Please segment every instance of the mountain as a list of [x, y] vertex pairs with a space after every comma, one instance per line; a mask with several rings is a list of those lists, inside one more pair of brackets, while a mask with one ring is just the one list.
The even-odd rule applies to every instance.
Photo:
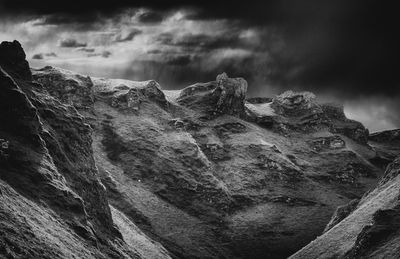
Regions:
[[32, 76], [19, 43], [15, 41], [11, 43], [3, 42], [0, 46], [0, 148], [0, 257], [5, 258], [170, 258], [169, 254], [162, 246], [147, 236], [121, 212], [109, 204], [105, 187], [101, 182], [92, 147], [92, 129], [73, 106], [65, 105], [49, 94], [43, 86], [32, 81]]
[[154, 80], [140, 82], [118, 79], [94, 78], [51, 66], [30, 70], [20, 43], [2, 42], [0, 49], [0, 148], [0, 255], [15, 258], [190, 258], [286, 258], [303, 247], [330, 228], [323, 236], [338, 228], [342, 219], [356, 210], [367, 191], [381, 186], [385, 168], [399, 152], [395, 131], [370, 134], [361, 123], [346, 118], [342, 107], [334, 104], [320, 104], [313, 93], [288, 91], [273, 98], [246, 98], [247, 82], [241, 78], [231, 78], [225, 73], [217, 76], [215, 81], [194, 84], [178, 91], [166, 91]]

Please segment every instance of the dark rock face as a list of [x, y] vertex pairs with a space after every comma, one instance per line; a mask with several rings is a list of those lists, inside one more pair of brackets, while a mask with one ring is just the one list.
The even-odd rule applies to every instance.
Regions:
[[190, 107], [204, 108], [208, 111], [218, 114], [225, 114], [241, 116], [244, 112], [244, 105], [247, 89], [247, 82], [241, 78], [229, 78], [226, 73], [224, 73], [217, 76], [216, 81], [204, 84], [197, 84], [188, 87], [183, 90], [178, 98], [178, 102], [183, 105]]
[[22, 48], [21, 44], [17, 40], [12, 42], [2, 42], [0, 45], [0, 66], [9, 74], [14, 77], [15, 77], [27, 80], [31, 80], [31, 74], [28, 62], [26, 61], [26, 57], [25, 53]]
[[242, 114], [244, 111], [244, 101], [246, 96], [247, 90], [247, 83], [244, 79], [240, 78], [228, 78], [227, 74], [224, 73], [216, 77], [217, 85], [216, 92], [220, 92], [220, 96], [217, 104], [216, 111], [222, 113], [230, 114], [231, 115]]
[[1, 99], [0, 108], [0, 114], [2, 121], [1, 127], [6, 131], [12, 132], [21, 139], [28, 139], [36, 145], [40, 145], [41, 141], [39, 137], [39, 132], [40, 125], [36, 109], [35, 108], [15, 82], [4, 70], [0, 68], [0, 82], [1, 90], [0, 95]]

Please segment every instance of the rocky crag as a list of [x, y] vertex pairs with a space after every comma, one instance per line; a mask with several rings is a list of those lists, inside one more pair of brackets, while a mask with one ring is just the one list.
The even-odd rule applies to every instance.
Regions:
[[92, 146], [92, 129], [74, 107], [63, 103], [54, 97], [40, 84], [34, 83], [22, 49], [18, 42], [0, 44], [0, 139], [1, 143], [0, 166], [0, 258], [158, 258], [170, 258], [169, 253], [159, 244], [151, 240], [122, 213], [109, 205], [106, 189], [100, 180], [98, 169], [95, 163]]
[[335, 229], [358, 205], [365, 192], [376, 186], [384, 172], [384, 168], [399, 151], [391, 138], [395, 133], [370, 134], [360, 123], [347, 119], [341, 106], [318, 103], [313, 93], [288, 91], [274, 98], [254, 98], [246, 100], [247, 82], [240, 78], [230, 78], [225, 74], [218, 75], [214, 81], [192, 85], [180, 91], [166, 91], [154, 80], [139, 82], [116, 79], [95, 78], [52, 67], [30, 70], [19, 42], [1, 44], [0, 113], [0, 199], [0, 255], [18, 258], [92, 258], [285, 258], [299, 250], [325, 231], [325, 235]]

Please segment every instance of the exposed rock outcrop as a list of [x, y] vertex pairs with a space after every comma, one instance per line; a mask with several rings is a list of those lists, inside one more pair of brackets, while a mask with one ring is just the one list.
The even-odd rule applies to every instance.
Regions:
[[304, 116], [302, 115], [306, 114], [317, 115], [322, 113], [322, 109], [320, 105], [316, 101], [316, 96], [309, 92], [299, 92], [301, 93], [291, 91], [287, 91], [278, 96], [272, 100], [272, 107], [276, 113], [286, 117]]
[[188, 107], [197, 108], [201, 108], [205, 111], [215, 114], [226, 114], [240, 116], [244, 114], [244, 105], [247, 89], [247, 82], [241, 78], [229, 78], [227, 74], [224, 73], [217, 76], [216, 81], [203, 84], [196, 84], [183, 89], [177, 101], [179, 103]]
[[47, 66], [41, 69], [33, 69], [33, 79], [45, 87], [49, 94], [64, 103], [71, 105], [80, 110], [93, 110], [94, 100], [93, 83], [90, 77], [86, 76], [82, 76], [78, 74], [73, 73], [69, 71], [51, 67]]
[[142, 102], [152, 101], [160, 105], [161, 107], [166, 108], [168, 107], [168, 103], [164, 94], [161, 89], [160, 85], [156, 81], [152, 80], [141, 82], [134, 82], [126, 80], [110, 79], [96, 78], [94, 79], [96, 86], [96, 96], [100, 99], [106, 100], [112, 107], [123, 109], [139, 110], [140, 106]]
[[22, 48], [21, 44], [17, 40], [12, 42], [2, 42], [0, 45], [0, 65], [7, 73], [13, 77], [29, 80], [31, 79], [31, 74], [28, 62], [26, 61], [26, 57], [25, 53]]
[[301, 131], [305, 133], [311, 133], [326, 130], [332, 133], [337, 133], [342, 134], [362, 144], [367, 144], [369, 131], [360, 123], [346, 118], [342, 107], [334, 104], [319, 104], [316, 100], [315, 95], [309, 92], [298, 92], [288, 91], [275, 97], [268, 103], [247, 103], [247, 119], [269, 129], [285, 134]]

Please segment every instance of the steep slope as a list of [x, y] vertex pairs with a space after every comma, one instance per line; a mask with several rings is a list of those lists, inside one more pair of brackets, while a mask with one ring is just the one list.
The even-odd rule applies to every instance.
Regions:
[[101, 179], [107, 190], [109, 203], [137, 225], [148, 235], [165, 246], [177, 258], [284, 258], [293, 253], [321, 234], [337, 207], [363, 195], [365, 191], [375, 186], [383, 170], [373, 162], [378, 153], [367, 144], [368, 132], [360, 123], [347, 119], [339, 106], [317, 103], [314, 94], [287, 92], [272, 99], [267, 98], [245, 101], [247, 82], [243, 79], [233, 79], [224, 74], [218, 76], [214, 82], [196, 84], [179, 91], [163, 91], [156, 81], [137, 82], [115, 79], [90, 78], [56, 68], [47, 67], [33, 71], [33, 78], [58, 99], [73, 104], [94, 129], [93, 144], [94, 155]]
[[392, 130], [377, 132], [370, 134], [369, 139], [369, 145], [371, 145], [378, 155], [372, 160], [373, 163], [380, 167], [384, 168], [397, 157], [400, 152], [400, 129], [395, 129], [397, 130]]
[[367, 194], [348, 212], [348, 216], [343, 218], [329, 230], [290, 258], [392, 258], [400, 258], [400, 230], [399, 226], [400, 208], [399, 202], [400, 180], [399, 176], [400, 170], [400, 156], [387, 167], [386, 171], [382, 179], [378, 185], [374, 190]]
[[162, 246], [155, 243], [134, 227], [133, 223], [128, 224], [124, 215], [116, 209], [110, 210], [106, 190], [100, 181], [92, 150], [92, 130], [75, 108], [65, 104], [54, 98], [39, 84], [32, 82], [31, 73], [23, 51], [19, 42], [3, 42], [0, 46], [0, 146], [0, 257], [13, 258], [149, 258], [148, 247], [152, 250], [151, 254], [157, 254], [157, 258], [169, 258], [168, 254]]

